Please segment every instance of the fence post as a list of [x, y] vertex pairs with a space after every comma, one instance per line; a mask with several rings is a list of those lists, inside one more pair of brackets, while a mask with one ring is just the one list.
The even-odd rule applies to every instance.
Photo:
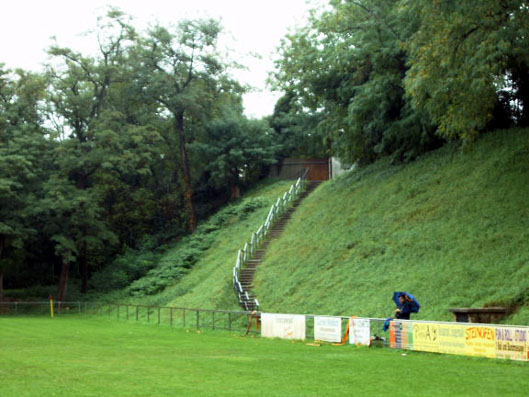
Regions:
[[215, 330], [215, 313], [213, 310], [212, 315], [212, 330]]
[[170, 308], [170, 325], [172, 328], [173, 324], [173, 308]]
[[78, 301], [78, 312], [80, 315], [81, 311], [81, 302]]
[[201, 329], [200, 328], [200, 317], [199, 310], [196, 310], [196, 314], [197, 330]]
[[183, 326], [185, 329], [186, 323], [186, 312], [184, 307], [183, 312]]
[[158, 325], [160, 325], [160, 312], [161, 308], [160, 307], [156, 308], [158, 309]]
[[126, 308], [126, 319], [128, 322], [129, 318], [129, 306], [127, 303]]
[[117, 318], [119, 321], [120, 315], [120, 305], [118, 302], [117, 307]]

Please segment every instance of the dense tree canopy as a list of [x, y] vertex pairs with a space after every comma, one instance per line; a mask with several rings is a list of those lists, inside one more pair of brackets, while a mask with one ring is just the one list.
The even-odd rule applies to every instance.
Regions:
[[439, 2], [419, 1], [406, 3], [409, 8], [408, 15], [417, 14], [421, 22], [419, 27], [406, 46], [409, 51], [410, 70], [406, 77], [406, 87], [416, 107], [428, 112], [439, 127], [439, 134], [449, 138], [471, 139], [493, 121], [503, 124], [513, 121], [525, 126], [529, 121], [529, 2], [522, 0], [488, 0], [476, 2], [471, 0]]
[[222, 59], [217, 48], [217, 38], [222, 26], [215, 20], [184, 20], [171, 29], [156, 25], [146, 32], [137, 32], [122, 12], [112, 8], [105, 17], [99, 19], [96, 34], [98, 53], [89, 55], [55, 44], [48, 49], [49, 61], [44, 71], [37, 74], [0, 68], [0, 296], [5, 281], [9, 287], [59, 282], [58, 299], [65, 299], [71, 271], [80, 280], [80, 292], [88, 292], [90, 274], [109, 266], [117, 255], [148, 245], [154, 248], [169, 239], [181, 237], [196, 227], [197, 221], [232, 198], [225, 184], [231, 184], [235, 192], [260, 178], [264, 167], [274, 162], [277, 149], [270, 137], [271, 132], [266, 123], [244, 118], [242, 103], [243, 87], [229, 76], [230, 61]]
[[527, 94], [529, 75], [527, 52], [529, 47], [528, 24], [529, 5], [526, 0], [454, 1], [404, 0], [331, 0], [325, 10], [313, 13], [310, 23], [284, 38], [273, 80], [276, 86], [290, 93], [289, 101], [297, 103], [290, 114], [324, 114], [320, 123], [332, 145], [332, 152], [349, 162], [360, 161], [368, 162], [389, 154], [400, 160], [411, 159], [424, 151], [438, 146], [445, 139], [460, 139], [464, 142], [470, 141], [487, 128], [517, 124], [526, 125], [529, 108]]

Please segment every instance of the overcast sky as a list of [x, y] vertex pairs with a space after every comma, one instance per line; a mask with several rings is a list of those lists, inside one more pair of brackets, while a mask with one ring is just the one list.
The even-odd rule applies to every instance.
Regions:
[[[104, 15], [108, 5], [115, 6], [134, 18], [133, 26], [141, 30], [151, 24], [158, 22], [166, 26], [185, 18], [210, 17], [220, 19], [225, 31], [221, 46], [231, 49], [235, 60], [246, 65], [250, 70], [237, 72], [238, 81], [255, 86], [255, 91], [246, 95], [244, 99], [245, 111], [248, 116], [255, 117], [271, 114], [279, 94], [270, 92], [265, 83], [268, 73], [273, 67], [273, 60], [281, 38], [287, 33], [289, 28], [301, 25], [306, 21], [309, 9], [313, 6], [319, 4], [321, 0], [143, 0], [9, 0], [2, 3], [2, 12], [0, 16], [0, 63], [4, 63], [9, 68], [22, 68], [36, 71], [40, 70], [47, 57], [45, 50], [52, 42], [51, 37], [56, 37], [58, 44], [86, 53], [93, 51], [94, 41], [84, 37], [83, 33], [95, 28], [97, 16]], [[262, 58], [249, 57], [249, 53], [257, 53]]]

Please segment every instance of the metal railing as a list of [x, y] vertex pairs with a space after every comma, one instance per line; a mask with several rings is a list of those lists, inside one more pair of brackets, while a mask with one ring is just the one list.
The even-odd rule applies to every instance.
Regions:
[[[79, 302], [53, 302], [54, 316], [67, 316], [74, 315], [106, 317], [122, 321], [131, 321], [146, 324], [166, 325], [172, 327], [235, 331], [246, 331], [251, 312], [247, 311], [213, 310], [208, 309], [130, 304], [118, 303]], [[50, 316], [51, 311], [49, 301], [39, 302], [0, 302], [0, 316]], [[256, 332], [255, 327], [251, 332]]]
[[[249, 328], [251, 333], [257, 334], [261, 331], [255, 325], [251, 311], [241, 311], [221, 310], [133, 304], [71, 301], [53, 301], [54, 315], [59, 317], [76, 316], [102, 317], [120, 321], [167, 326], [179, 328], [202, 330], [222, 330], [238, 332], [246, 332]], [[0, 302], [0, 317], [15, 316], [50, 316], [50, 301], [39, 301], [37, 302]], [[307, 339], [314, 339], [314, 317], [340, 317], [345, 327], [350, 317], [342, 316], [331, 316], [306, 314], [306, 331]], [[371, 319], [372, 327], [372, 335], [381, 335], [384, 319], [376, 319]], [[247, 326], [251, 323], [251, 329]]]
[[257, 231], [253, 233], [249, 241], [245, 243], [242, 249], [238, 250], [236, 262], [233, 271], [233, 287], [240, 305], [247, 310], [260, 310], [260, 305], [257, 299], [251, 299], [249, 295], [250, 291], [243, 287], [240, 281], [240, 272], [246, 265], [249, 260], [253, 258], [255, 252], [261, 245], [268, 234], [272, 225], [287, 208], [299, 195], [306, 188], [306, 181], [309, 169], [305, 169], [295, 183], [291, 185], [288, 191], [282, 196], [277, 199], [276, 203], [272, 205], [264, 224], [259, 227]]

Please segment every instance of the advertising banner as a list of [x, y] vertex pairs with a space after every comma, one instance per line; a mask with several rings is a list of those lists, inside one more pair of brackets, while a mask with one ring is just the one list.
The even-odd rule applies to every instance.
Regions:
[[390, 331], [390, 348], [407, 349], [413, 349], [413, 322], [394, 320], [390, 322], [389, 333]]
[[473, 326], [465, 326], [465, 335], [466, 355], [486, 357], [492, 358], [496, 357], [496, 344], [495, 337], [496, 335], [495, 328], [490, 326]]
[[261, 335], [264, 337], [275, 337], [285, 339], [296, 339], [305, 340], [305, 316], [303, 315], [280, 314], [262, 313], [261, 316]]
[[370, 319], [353, 318], [349, 320], [349, 338], [350, 344], [370, 345]]
[[465, 331], [467, 326], [463, 325], [439, 324], [438, 326], [439, 344], [439, 352], [448, 354], [467, 355], [467, 347], [465, 341]]
[[339, 317], [314, 317], [314, 339], [316, 340], [330, 342], [341, 342], [342, 326], [342, 319]]
[[432, 323], [413, 323], [413, 350], [432, 352], [440, 353], [439, 332], [439, 325]]
[[529, 329], [524, 328], [459, 324], [445, 324], [420, 322], [406, 322], [392, 321], [390, 325], [390, 347], [420, 351], [494, 358], [503, 358], [516, 360], [529, 361]]
[[529, 330], [527, 329], [508, 327], [495, 327], [496, 353], [496, 357], [509, 359], [526, 361], [529, 360], [528, 341]]

